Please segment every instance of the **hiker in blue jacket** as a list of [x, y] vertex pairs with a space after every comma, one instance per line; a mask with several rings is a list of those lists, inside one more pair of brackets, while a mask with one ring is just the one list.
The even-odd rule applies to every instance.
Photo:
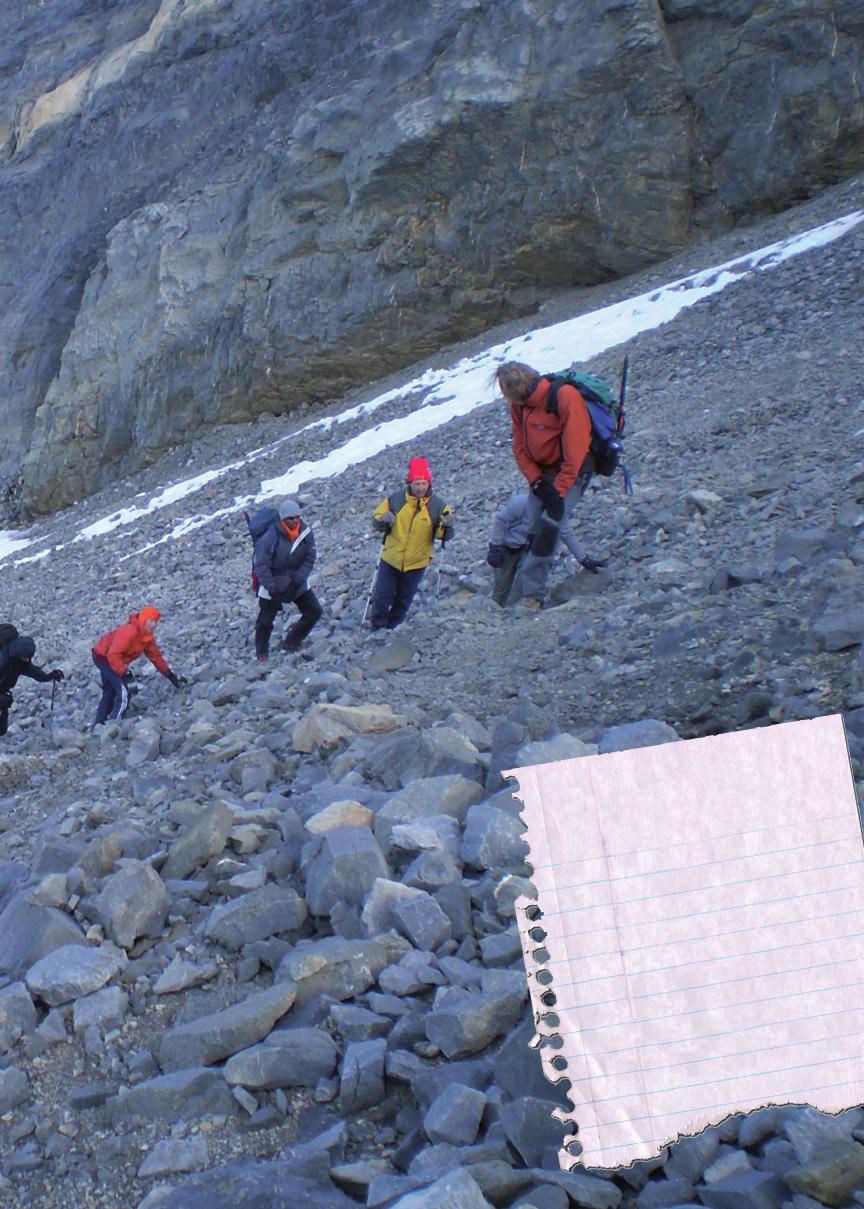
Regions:
[[253, 566], [258, 585], [257, 591], [259, 610], [255, 628], [256, 657], [261, 663], [267, 660], [271, 635], [276, 616], [286, 604], [294, 603], [300, 611], [300, 617], [288, 630], [282, 643], [283, 649], [295, 652], [322, 616], [321, 605], [306, 583], [315, 563], [316, 551], [313, 531], [302, 521], [299, 502], [291, 498], [283, 501], [278, 510], [278, 516], [254, 544]]
[[[496, 572], [492, 593], [492, 601], [502, 607], [510, 602], [522, 558], [531, 545], [532, 516], [529, 497], [526, 493], [514, 493], [509, 499], [494, 515], [490, 535], [490, 542], [487, 554], [487, 562]], [[570, 517], [565, 517], [559, 528], [559, 540], [586, 570], [596, 573], [606, 565], [606, 560], [596, 560], [587, 555], [573, 531]]]

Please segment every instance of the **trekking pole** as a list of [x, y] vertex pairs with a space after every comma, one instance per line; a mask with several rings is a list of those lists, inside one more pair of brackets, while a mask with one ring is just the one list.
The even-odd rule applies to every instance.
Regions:
[[[365, 625], [368, 613], [371, 603], [380, 568], [380, 556], [376, 562], [375, 568], [361, 621], [361, 626]], [[384, 534], [382, 541], [382, 549], [389, 533], [389, 528]]]
[[53, 716], [54, 710], [57, 682], [56, 680], [52, 682], [51, 700], [50, 707], [50, 714], [53, 721]]

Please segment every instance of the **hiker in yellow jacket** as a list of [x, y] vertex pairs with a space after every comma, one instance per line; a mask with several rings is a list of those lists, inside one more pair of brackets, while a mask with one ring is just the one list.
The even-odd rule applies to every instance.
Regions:
[[393, 629], [404, 620], [432, 554], [434, 539], [439, 538], [444, 543], [452, 532], [453, 518], [451, 509], [432, 491], [430, 466], [426, 458], [410, 459], [405, 486], [380, 502], [372, 517], [377, 527], [388, 532], [383, 546], [371, 600], [370, 621], [373, 629]]

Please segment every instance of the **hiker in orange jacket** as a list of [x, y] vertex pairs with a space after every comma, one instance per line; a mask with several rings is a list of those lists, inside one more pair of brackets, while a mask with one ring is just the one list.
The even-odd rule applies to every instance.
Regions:
[[154, 630], [161, 615], [158, 609], [148, 604], [137, 613], [130, 614], [128, 623], [102, 636], [92, 650], [92, 658], [100, 672], [102, 692], [95, 719], [95, 725], [100, 725], [108, 719], [121, 718], [129, 705], [129, 695], [127, 675], [130, 664], [143, 654], [177, 689], [185, 682], [170, 669], [154, 637]]
[[529, 516], [531, 524], [532, 544], [521, 565], [522, 606], [533, 613], [542, 607], [562, 524], [583, 492], [590, 474], [591, 420], [582, 395], [573, 385], [562, 385], [557, 393], [557, 415], [546, 410], [551, 381], [532, 367], [520, 362], [506, 362], [498, 367], [494, 375], [502, 394], [510, 409], [514, 457], [529, 486]]

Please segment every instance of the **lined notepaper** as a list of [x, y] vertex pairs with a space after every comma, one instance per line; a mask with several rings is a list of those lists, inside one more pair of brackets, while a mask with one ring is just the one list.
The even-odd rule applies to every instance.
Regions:
[[[559, 1024], [538, 1031], [560, 1033], [562, 1049], [541, 1049], [548, 1077], [568, 1078], [584, 1165], [614, 1167], [653, 1155], [679, 1134], [694, 1133], [734, 1112], [776, 1103], [808, 1103], [830, 1113], [864, 1100], [864, 849], [841, 717], [829, 717], [516, 770], [542, 919], [523, 925], [523, 945], [536, 1015], [554, 1012]], [[539, 943], [527, 933], [533, 925], [547, 934], [538, 960]], [[564, 1072], [551, 1066], [554, 1056], [567, 1060]], [[562, 1151], [563, 1167], [575, 1159]]]

